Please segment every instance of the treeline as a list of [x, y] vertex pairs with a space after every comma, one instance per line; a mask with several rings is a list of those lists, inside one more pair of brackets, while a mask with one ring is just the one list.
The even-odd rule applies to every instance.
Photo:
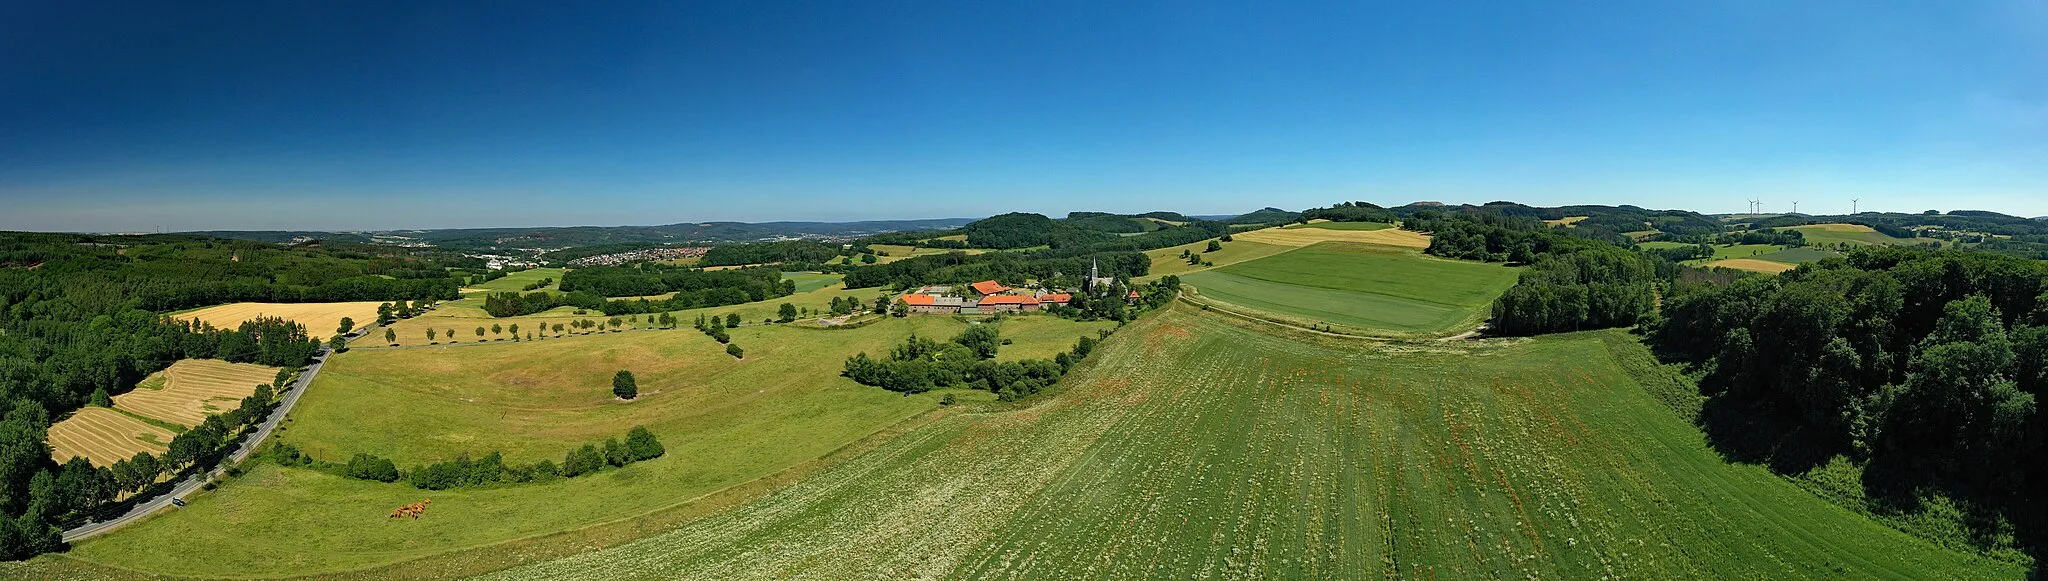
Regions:
[[770, 268], [750, 268], [714, 271], [644, 262], [622, 266], [597, 266], [570, 271], [562, 277], [559, 290], [565, 293], [584, 292], [603, 297], [625, 297], [655, 295], [672, 292], [687, 293], [709, 290], [733, 289], [761, 298], [777, 296], [784, 286], [781, 271]]
[[1088, 273], [1092, 259], [1098, 264], [1103, 276], [1138, 277], [1148, 273], [1151, 261], [1143, 252], [1121, 251], [1058, 257], [1052, 252], [995, 252], [980, 254], [953, 253], [913, 257], [889, 263], [847, 269], [842, 281], [848, 289], [892, 286], [906, 289], [928, 284], [965, 283], [983, 280], [995, 280], [1012, 285], [1022, 284], [1026, 279], [1037, 279], [1059, 286], [1074, 287]]
[[453, 459], [415, 467], [402, 472], [391, 460], [367, 454], [356, 454], [348, 462], [340, 464], [316, 460], [287, 444], [280, 444], [267, 451], [266, 456], [282, 465], [305, 467], [345, 477], [389, 483], [403, 481], [421, 490], [441, 490], [488, 486], [500, 484], [537, 482], [596, 473], [608, 467], [622, 467], [637, 462], [657, 458], [665, 454], [665, 446], [643, 426], [634, 426], [623, 439], [609, 438], [601, 443], [588, 443], [567, 453], [560, 464], [547, 459], [531, 464], [506, 464], [501, 453], [494, 451], [473, 460], [466, 452]]
[[1118, 236], [1114, 233], [1085, 227], [1033, 213], [1009, 213], [976, 221], [962, 227], [959, 231], [966, 234], [969, 245], [978, 248], [1011, 249], [1045, 246], [1056, 248], [1079, 246], [1112, 240]]
[[1321, 219], [1336, 222], [1374, 222], [1393, 223], [1399, 219], [1391, 210], [1366, 202], [1340, 202], [1327, 208], [1314, 208], [1303, 211], [1297, 220], [1304, 223], [1310, 220]]
[[708, 250], [698, 264], [706, 266], [726, 266], [790, 262], [795, 263], [810, 263], [825, 262], [842, 255], [841, 246], [800, 240], [715, 246]]
[[1496, 214], [1420, 212], [1403, 221], [1403, 228], [1432, 232], [1432, 239], [1426, 253], [1443, 257], [1527, 265], [1515, 285], [1494, 301], [1488, 332], [1509, 335], [1521, 335], [1633, 325], [1653, 309], [1660, 264], [1647, 256], [1612, 244], [1567, 235], [1536, 220]]
[[[913, 335], [880, 360], [862, 352], [848, 359], [841, 374], [859, 383], [907, 394], [928, 392], [933, 389], [952, 387], [979, 389], [995, 393], [1002, 401], [1014, 401], [1038, 392], [1050, 386], [1093, 351], [1097, 341], [1094, 337], [1081, 337], [1072, 349], [1058, 354], [1051, 360], [1038, 359], [1005, 362], [993, 361], [1003, 341], [999, 336], [998, 324], [987, 323], [971, 327], [949, 341], [943, 342]], [[1106, 338], [1111, 332], [1103, 329], [1099, 336]]]
[[[493, 317], [511, 317], [536, 313], [563, 306], [599, 311], [609, 316], [654, 313], [755, 302], [794, 294], [795, 282], [783, 279], [779, 270], [754, 268], [719, 271], [707, 271], [647, 263], [628, 266], [600, 266], [572, 271], [563, 277], [560, 293], [538, 292], [527, 293], [501, 292], [487, 294], [482, 308]], [[669, 298], [606, 300], [604, 296], [656, 295], [674, 292]]]
[[[1729, 410], [1713, 418], [1730, 424], [1720, 431], [1739, 441], [1800, 440], [1802, 448], [1823, 457], [1840, 452], [1867, 463], [1863, 486], [1878, 492], [1939, 488], [1994, 507], [2021, 508], [2041, 491], [2048, 463], [2039, 462], [2044, 425], [2037, 401], [2048, 382], [2048, 268], [2037, 262], [1985, 253], [1866, 247], [1851, 250], [1845, 260], [1820, 262], [1775, 277], [1747, 276], [1726, 284], [1680, 284], [1665, 298], [1662, 321], [1651, 327], [1650, 338], [1667, 356], [1699, 364], [1708, 372], [1701, 385], [1712, 406]], [[1784, 453], [1774, 444], [1755, 446], [1760, 456]]]
[[1092, 262], [1098, 264], [1102, 276], [1128, 279], [1146, 276], [1152, 261], [1143, 251], [1177, 246], [1228, 235], [1231, 225], [1212, 221], [1193, 221], [1185, 225], [1085, 244], [1019, 252], [993, 252], [981, 254], [951, 253], [913, 257], [885, 264], [845, 268], [819, 267], [824, 270], [844, 273], [846, 289], [888, 286], [905, 289], [923, 285], [996, 280], [1013, 286], [1028, 280], [1038, 280], [1057, 287], [1078, 288]]

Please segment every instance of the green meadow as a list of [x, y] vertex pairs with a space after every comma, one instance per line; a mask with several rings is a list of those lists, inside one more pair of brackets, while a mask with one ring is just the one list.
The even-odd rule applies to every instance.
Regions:
[[1326, 242], [1250, 261], [1185, 276], [1182, 280], [1194, 286], [1199, 297], [1278, 316], [1299, 324], [1326, 323], [1367, 330], [1405, 334], [1428, 334], [1450, 332], [1476, 325], [1489, 311], [1492, 300], [1515, 282], [1516, 270], [1501, 265], [1430, 258], [1414, 250], [1369, 244]]
[[[784, 325], [739, 327], [730, 336], [747, 350], [745, 360], [732, 359], [714, 340], [691, 329], [600, 334], [545, 341], [415, 349], [360, 349], [335, 357], [308, 391], [277, 437], [323, 460], [340, 461], [355, 453], [378, 454], [409, 467], [462, 454], [505, 453], [508, 463], [555, 459], [583, 443], [621, 436], [633, 425], [645, 425], [667, 445], [667, 456], [590, 476], [471, 490], [423, 491], [404, 484], [350, 480], [306, 469], [263, 464], [212, 492], [189, 497], [190, 505], [79, 545], [61, 559], [174, 575], [275, 576], [357, 570], [646, 515], [792, 468], [935, 408], [943, 393], [906, 396], [856, 384], [837, 375], [845, 358], [859, 351], [879, 353], [913, 333], [945, 339], [969, 326], [951, 317], [910, 317], [849, 329], [821, 329]], [[1076, 323], [1046, 315], [1011, 317], [1003, 323], [1003, 359], [1049, 357], [1111, 323]], [[629, 402], [612, 397], [609, 378], [620, 368], [636, 371], [641, 397]], [[386, 519], [392, 508], [432, 498], [431, 516], [416, 521]]]
[[1702, 435], [1624, 371], [1648, 355], [1622, 331], [1380, 349], [1356, 340], [1276, 335], [1274, 328], [1182, 306], [1127, 327], [1063, 384], [1065, 390], [1022, 409], [950, 415], [905, 433], [866, 453], [752, 501], [628, 544], [509, 569], [490, 579], [972, 578], [979, 579], [1160, 578], [1969, 578], [2016, 578], [2024, 573], [2016, 565], [1946, 550], [1832, 505], [1757, 466], [1729, 464], [1708, 447]]

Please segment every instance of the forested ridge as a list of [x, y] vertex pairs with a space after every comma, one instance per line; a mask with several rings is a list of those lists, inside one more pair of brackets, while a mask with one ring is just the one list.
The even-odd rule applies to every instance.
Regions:
[[1882, 510], [1911, 511], [1926, 491], [1938, 491], [1964, 502], [1980, 544], [2016, 543], [2037, 545], [2042, 518], [2035, 501], [2048, 477], [2048, 463], [2040, 462], [2045, 425], [2037, 400], [2048, 381], [2048, 267], [2039, 262], [1981, 252], [1869, 247], [1852, 250], [1845, 259], [1822, 261], [1775, 277], [1746, 276], [1728, 283], [1677, 284], [1666, 297], [1660, 320], [1649, 326], [1651, 342], [1665, 357], [1697, 366], [1702, 372], [1701, 390], [1710, 398], [1700, 420], [1721, 449], [1794, 475], [1842, 455], [1863, 466], [1861, 484]]
[[[455, 298], [457, 285], [444, 262], [355, 245], [291, 247], [190, 235], [102, 236], [0, 232], [0, 401], [6, 411], [0, 422], [0, 557], [18, 558], [53, 549], [54, 524], [83, 513], [111, 495], [107, 469], [54, 462], [46, 439], [49, 424], [77, 408], [133, 388], [142, 378], [184, 358], [213, 358], [286, 367], [302, 366], [317, 351], [319, 338], [298, 324], [260, 318], [227, 330], [163, 317], [164, 311], [238, 301], [309, 302], [364, 300], [438, 300]], [[224, 442], [174, 442], [173, 449], [186, 451], [163, 468], [172, 471], [219, 449]], [[187, 430], [180, 438], [229, 437], [239, 425], [225, 425], [213, 430]]]

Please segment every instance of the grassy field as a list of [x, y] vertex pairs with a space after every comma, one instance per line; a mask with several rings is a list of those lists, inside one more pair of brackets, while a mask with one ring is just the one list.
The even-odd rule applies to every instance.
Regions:
[[1916, 243], [1916, 240], [1894, 238], [1878, 232], [1867, 226], [1852, 224], [1820, 224], [1785, 228], [1801, 232], [1808, 243], [1816, 245], [1825, 244], [1874, 245], [1908, 245]]
[[345, 317], [351, 318], [359, 326], [375, 321], [377, 309], [381, 302], [366, 302], [314, 303], [232, 303], [176, 314], [178, 318], [199, 320], [218, 328], [233, 329], [243, 321], [261, 317], [281, 317], [304, 325], [309, 334], [317, 338], [325, 338], [334, 334], [338, 329], [340, 320]]
[[793, 272], [782, 275], [784, 279], [796, 282], [795, 293], [805, 293], [815, 291], [832, 285], [839, 282], [845, 275], [829, 273], [805, 272]]
[[[575, 443], [622, 435], [632, 425], [645, 424], [667, 444], [667, 456], [594, 476], [502, 488], [430, 492], [266, 464], [210, 493], [189, 497], [190, 505], [75, 547], [64, 559], [164, 574], [226, 576], [270, 576], [355, 570], [555, 533], [685, 506], [694, 499], [820, 458], [856, 440], [938, 407], [938, 393], [905, 397], [837, 377], [843, 358], [857, 351], [879, 352], [912, 333], [949, 338], [967, 325], [946, 316], [883, 320], [863, 328], [830, 330], [780, 326], [741, 327], [730, 334], [748, 350], [744, 362], [724, 355], [717, 343], [693, 330], [609, 334], [540, 342], [447, 348], [358, 350], [335, 357], [295, 410], [278, 437], [325, 459], [344, 460], [344, 453], [373, 452], [397, 458], [402, 466], [464, 452], [504, 451], [512, 462], [559, 458]], [[1005, 321], [1003, 357], [1045, 357], [1108, 323], [1081, 324], [1046, 316], [1026, 316]], [[636, 370], [643, 395], [629, 404], [609, 395], [609, 377], [621, 367]], [[417, 521], [386, 519], [392, 508], [429, 498], [435, 501], [428, 516]]]
[[1389, 228], [1362, 230], [1319, 228], [1266, 228], [1233, 235], [1235, 240], [1292, 247], [1297, 247], [1329, 241], [1342, 241], [1406, 247], [1419, 249], [1428, 247], [1429, 239], [1426, 235], [1412, 231]]
[[[557, 289], [566, 269], [560, 268], [535, 268], [511, 273], [502, 278], [476, 285], [466, 286], [465, 290], [472, 289], [485, 292], [534, 292]], [[544, 279], [553, 279], [555, 282], [545, 287], [531, 291], [525, 291], [524, 287]]]
[[[1169, 275], [1186, 275], [1190, 273], [1270, 256], [1290, 250], [1294, 247], [1237, 240], [1227, 243], [1222, 243], [1222, 250], [1215, 252], [1205, 252], [1207, 241], [1149, 251], [1145, 253], [1151, 260], [1151, 265], [1147, 275], [1138, 281], [1145, 282]], [[1183, 250], [1195, 253], [1217, 266], [1191, 265], [1179, 255]]]
[[254, 393], [257, 385], [272, 383], [280, 369], [256, 364], [233, 363], [210, 359], [188, 359], [180, 361], [142, 381], [136, 390], [112, 397], [114, 407], [145, 417], [191, 428], [204, 421], [207, 415], [229, 411], [239, 406], [242, 399]]
[[1325, 243], [1183, 277], [1200, 297], [1244, 307], [1303, 324], [1327, 323], [1364, 330], [1421, 334], [1451, 332], [1474, 326], [1488, 314], [1492, 299], [1516, 282], [1516, 270], [1500, 265], [1426, 257], [1414, 251], [1375, 245], [1333, 242]]
[[1285, 230], [1302, 229], [1322, 229], [1352, 231], [1372, 231], [1393, 228], [1393, 224], [1370, 222], [1335, 222], [1324, 220], [1319, 220], [1303, 224], [1297, 224], [1281, 227]]
[[52, 459], [61, 463], [73, 457], [84, 457], [97, 466], [109, 466], [120, 460], [131, 458], [139, 451], [162, 455], [174, 435], [170, 430], [147, 423], [108, 408], [89, 406], [80, 409], [63, 420], [55, 423], [49, 429], [49, 442], [53, 450]]
[[1558, 226], [1575, 227], [1576, 223], [1586, 220], [1590, 216], [1567, 216], [1560, 219], [1552, 220], [1543, 220], [1547, 225]]
[[977, 579], [1156, 578], [2019, 578], [2024, 572], [2013, 565], [1944, 550], [1836, 507], [1755, 466], [1727, 464], [1708, 448], [1700, 432], [1656, 401], [1618, 366], [1608, 346], [1626, 335], [1580, 334], [1391, 353], [1327, 339], [1281, 337], [1183, 307], [1137, 323], [1111, 339], [1093, 362], [1066, 379], [1064, 392], [1015, 412], [953, 414], [752, 502], [635, 542], [500, 572], [498, 579], [973, 578]]
[[[690, 328], [597, 335], [527, 343], [355, 351], [332, 361], [299, 405], [285, 439], [319, 458], [340, 458], [358, 451], [392, 458], [404, 464], [437, 461], [465, 452], [478, 455], [497, 449], [519, 463], [558, 458], [573, 446], [622, 434], [622, 428], [642, 423], [659, 433], [698, 433], [712, 428], [707, 421], [732, 421], [725, 407], [746, 407], [767, 393], [795, 390], [791, 382], [857, 388], [835, 375], [846, 357], [862, 351], [880, 355], [910, 332], [943, 339], [957, 334], [968, 325], [949, 317], [914, 317], [884, 321], [858, 329], [824, 330], [784, 325], [739, 327], [729, 333], [748, 353], [743, 361], [725, 354], [723, 346]], [[1000, 358], [1047, 358], [1108, 323], [1076, 323], [1049, 316], [1010, 317], [1000, 328], [1014, 344], [1003, 347]], [[610, 393], [611, 375], [622, 369], [636, 373], [641, 397], [622, 403]]]
[[1801, 264], [1809, 262], [1816, 262], [1828, 258], [1842, 256], [1840, 253], [1808, 247], [1792, 247], [1779, 251], [1754, 257], [1763, 260], [1796, 264]]

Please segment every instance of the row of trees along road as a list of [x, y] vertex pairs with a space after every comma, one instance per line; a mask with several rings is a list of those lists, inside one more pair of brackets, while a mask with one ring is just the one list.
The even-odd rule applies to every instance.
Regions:
[[[236, 301], [345, 301], [440, 300], [457, 298], [458, 281], [446, 275], [460, 257], [412, 256], [410, 250], [343, 244], [286, 246], [185, 235], [105, 236], [68, 234], [0, 233], [0, 409], [6, 412], [0, 423], [0, 558], [20, 558], [60, 547], [50, 542], [56, 526], [84, 516], [103, 495], [97, 493], [38, 502], [32, 489], [36, 480], [81, 482], [83, 468], [66, 469], [51, 458], [47, 426], [90, 402], [126, 392], [146, 376], [184, 358], [213, 358], [286, 367], [304, 366], [318, 346], [302, 327], [274, 320], [256, 320], [226, 330], [164, 318], [164, 312]], [[52, 484], [55, 490], [91, 490]], [[189, 438], [204, 437], [200, 430], [188, 430]]]

